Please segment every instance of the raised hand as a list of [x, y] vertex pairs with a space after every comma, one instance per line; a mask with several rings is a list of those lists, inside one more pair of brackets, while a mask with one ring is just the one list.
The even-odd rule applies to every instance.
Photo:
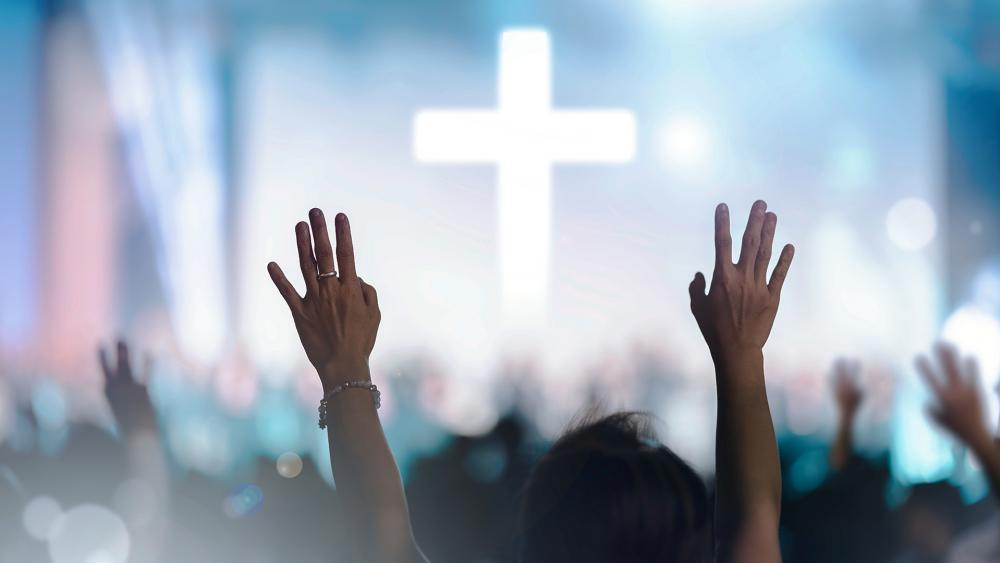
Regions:
[[784, 248], [768, 284], [767, 276], [777, 219], [776, 214], [767, 212], [765, 202], [757, 201], [753, 206], [743, 239], [740, 260], [733, 265], [729, 210], [724, 203], [717, 207], [715, 217], [716, 262], [711, 287], [706, 296], [706, 279], [699, 271], [690, 286], [691, 308], [715, 362], [718, 397], [716, 440], [717, 509], [716, 522], [719, 560], [742, 563], [780, 561], [778, 526], [780, 513], [781, 479], [778, 451], [764, 385], [763, 347], [768, 338], [777, 312], [781, 289], [793, 256], [793, 247], [789, 245]]
[[707, 295], [705, 276], [699, 271], [690, 286], [691, 309], [714, 358], [718, 360], [732, 353], [753, 352], [759, 353], [768, 338], [777, 312], [781, 290], [794, 254], [794, 249], [790, 244], [784, 247], [768, 283], [767, 276], [777, 220], [775, 213], [766, 211], [767, 205], [762, 200], [753, 204], [743, 240], [739, 262], [732, 263], [732, 243], [729, 210], [725, 204], [719, 204], [715, 214], [715, 234], [716, 262], [711, 286]]
[[319, 373], [329, 405], [327, 431], [332, 470], [347, 518], [351, 542], [357, 552], [354, 560], [401, 563], [425, 561], [413, 539], [408, 510], [399, 472], [385, 438], [374, 403], [367, 392], [335, 392], [341, 384], [370, 380], [369, 358], [374, 345], [381, 317], [375, 289], [357, 277], [350, 226], [346, 214], [338, 214], [335, 219], [336, 254], [331, 245], [325, 218], [321, 210], [313, 209], [308, 213], [313, 233], [305, 222], [298, 223], [295, 228], [300, 267], [306, 286], [305, 296], [299, 296], [278, 265], [273, 262], [268, 264], [268, 273], [288, 305], [307, 357]]
[[841, 358], [835, 361], [833, 369], [833, 377], [834, 393], [839, 412], [842, 418], [853, 418], [864, 399], [864, 390], [860, 383], [861, 366], [860, 361]]
[[101, 345], [98, 350], [98, 358], [105, 380], [105, 394], [117, 423], [122, 430], [129, 431], [155, 424], [155, 416], [146, 386], [153, 360], [147, 355], [141, 372], [137, 378], [131, 363], [128, 345], [123, 341], [117, 341], [116, 352], [113, 363], [107, 349]]
[[984, 410], [980, 392], [978, 366], [973, 358], [969, 358], [962, 362], [955, 347], [942, 343], [935, 348], [936, 362], [925, 356], [920, 356], [916, 362], [918, 370], [936, 399], [936, 404], [928, 410], [931, 418], [965, 444], [972, 446], [992, 440], [984, 419]]
[[838, 409], [838, 420], [837, 429], [829, 455], [829, 462], [832, 469], [838, 471], [847, 465], [848, 461], [854, 456], [853, 433], [853, 425], [857, 411], [864, 398], [864, 391], [860, 382], [861, 365], [859, 361], [841, 358], [835, 361], [833, 369], [833, 378], [834, 394]]
[[984, 408], [980, 392], [978, 366], [973, 358], [968, 358], [962, 362], [956, 349], [951, 345], [942, 343], [936, 347], [937, 365], [930, 358], [922, 356], [917, 359], [918, 370], [936, 398], [936, 404], [928, 410], [931, 418], [966, 445], [974, 455], [989, 481], [994, 495], [1000, 495], [1000, 448], [991, 436], [984, 419]]
[[[375, 289], [357, 276], [350, 226], [346, 214], [338, 214], [335, 219], [336, 247], [336, 264], [323, 211], [313, 208], [308, 215], [313, 234], [310, 238], [310, 225], [300, 221], [295, 228], [300, 266], [307, 290], [301, 298], [275, 262], [268, 263], [268, 272], [289, 307], [299, 336], [308, 359], [317, 370], [326, 390], [346, 381], [369, 378], [368, 361], [374, 345], [381, 317]], [[339, 267], [339, 277], [334, 267]]]

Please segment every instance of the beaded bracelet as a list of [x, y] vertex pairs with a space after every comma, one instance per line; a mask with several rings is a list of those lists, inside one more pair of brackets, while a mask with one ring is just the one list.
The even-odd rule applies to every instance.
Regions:
[[336, 394], [348, 389], [354, 388], [367, 390], [371, 392], [374, 406], [378, 410], [381, 405], [381, 393], [376, 385], [366, 380], [355, 380], [339, 384], [329, 391], [320, 402], [319, 407], [319, 419], [318, 424], [320, 429], [326, 429], [327, 412], [328, 402]]

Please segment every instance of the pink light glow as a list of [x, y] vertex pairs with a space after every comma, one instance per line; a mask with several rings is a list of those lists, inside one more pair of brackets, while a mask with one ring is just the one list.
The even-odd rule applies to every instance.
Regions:
[[[42, 268], [40, 365], [62, 378], [79, 377], [87, 373], [96, 374], [95, 351], [98, 340], [108, 335], [114, 309], [118, 208], [115, 198], [113, 176], [113, 124], [94, 54], [83, 28], [77, 23], [57, 22], [50, 33], [46, 66], [47, 94], [46, 169], [46, 203], [44, 209], [44, 254]], [[81, 372], [80, 365], [95, 365], [95, 369]]]

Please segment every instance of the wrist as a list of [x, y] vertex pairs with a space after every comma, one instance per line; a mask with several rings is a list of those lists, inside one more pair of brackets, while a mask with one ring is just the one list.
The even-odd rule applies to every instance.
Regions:
[[857, 415], [857, 407], [840, 407], [839, 425], [844, 426], [850, 427], [852, 426]]
[[712, 350], [712, 358], [718, 370], [726, 370], [735, 367], [746, 367], [763, 366], [763, 352], [761, 347], [750, 345], [732, 345], [728, 346], [721, 346]]
[[966, 444], [968, 448], [978, 455], [995, 449], [994, 438], [984, 426], [973, 431], [967, 433], [967, 435], [961, 437]]
[[371, 376], [367, 358], [353, 358], [347, 359], [335, 360], [316, 367], [320, 379], [323, 387], [324, 395], [336, 386], [349, 381], [371, 381]]
[[854, 427], [854, 420], [855, 418], [853, 410], [849, 412], [841, 412], [840, 417], [837, 421], [838, 427], [842, 430], [849, 430]]

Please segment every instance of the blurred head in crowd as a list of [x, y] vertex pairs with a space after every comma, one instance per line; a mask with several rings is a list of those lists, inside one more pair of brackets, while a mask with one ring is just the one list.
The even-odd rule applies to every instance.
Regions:
[[594, 420], [593, 416], [559, 439], [535, 468], [526, 487], [520, 523], [523, 563], [611, 561], [668, 561], [685, 562], [704, 561], [709, 551], [711, 530], [706, 487], [697, 474], [682, 459], [656, 440], [646, 415], [634, 413], [621, 413]]
[[900, 508], [900, 521], [903, 539], [916, 561], [936, 561], [943, 560], [959, 531], [964, 504], [958, 489], [945, 482], [915, 484], [906, 501]]

